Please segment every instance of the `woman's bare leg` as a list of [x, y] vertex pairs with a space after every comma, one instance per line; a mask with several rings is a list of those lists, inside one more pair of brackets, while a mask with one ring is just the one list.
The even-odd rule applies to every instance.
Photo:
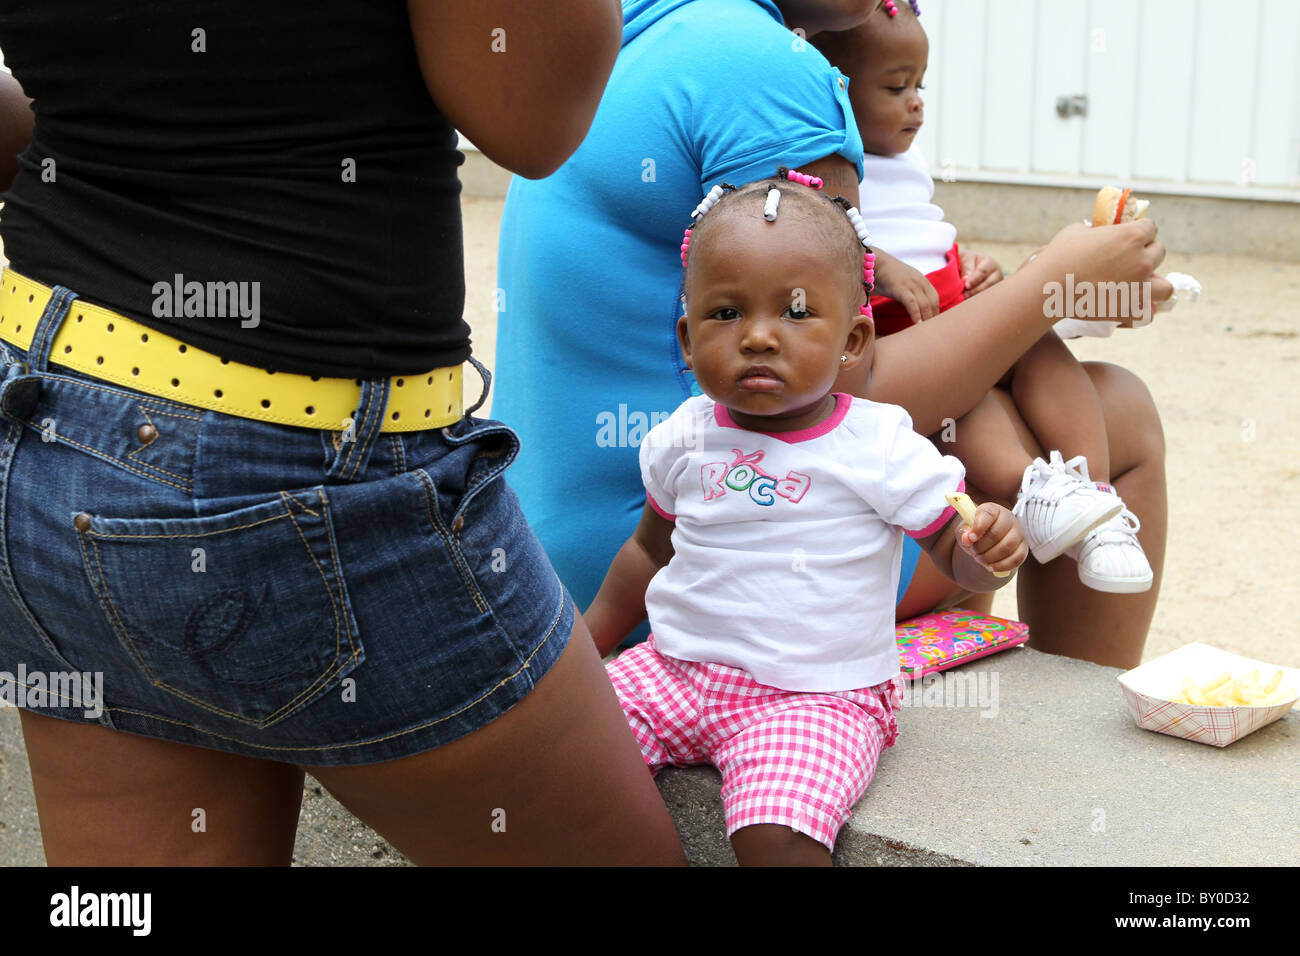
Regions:
[[1021, 417], [1043, 450], [1059, 450], [1067, 461], [1080, 454], [1086, 458], [1090, 477], [1095, 481], [1110, 483], [1111, 464], [1104, 413], [1100, 399], [1089, 375], [1062, 340], [1053, 332], [1049, 332], [1013, 366], [1011, 393]]
[[[1063, 557], [1043, 566], [1030, 559], [1019, 571], [1018, 608], [1021, 618], [1030, 625], [1030, 645], [1038, 650], [1126, 668], [1139, 664], [1159, 595], [1166, 544], [1167, 518], [1164, 435], [1157, 410], [1147, 387], [1135, 375], [1119, 367], [1102, 363], [1088, 363], [1084, 365], [1100, 398], [1104, 412], [1114, 487], [1142, 525], [1138, 536], [1155, 576], [1148, 592], [1133, 594], [1112, 594], [1089, 589], [1079, 581], [1076, 562]], [[1025, 441], [1032, 441], [1032, 434], [1007, 399], [1006, 404]]]
[[22, 710], [21, 718], [47, 863], [52, 866], [193, 865], [288, 865], [291, 861], [303, 787], [303, 772], [294, 766], [198, 748], [49, 717]]
[[957, 457], [966, 467], [967, 484], [985, 489], [1001, 502], [1010, 504], [1018, 494], [1025, 471], [1033, 459], [1023, 445], [1019, 434], [1000, 402], [990, 392], [967, 414], [933, 435], [931, 439], [942, 453]]
[[[416, 863], [685, 863], [676, 831], [629, 730], [587, 630], [579, 618], [568, 648], [530, 695], [503, 716], [476, 733], [437, 750], [401, 760], [358, 767], [311, 769], [313, 776]], [[301, 768], [21, 712], [47, 861], [51, 865], [287, 865], [291, 862], [303, 784]]]
[[362, 766], [309, 768], [313, 776], [351, 811], [385, 837], [412, 861], [423, 864], [466, 864], [671, 865], [685, 862], [675, 828], [628, 726], [585, 624], [577, 617], [568, 647], [531, 694], [500, 718], [479, 731], [436, 750], [394, 761]]

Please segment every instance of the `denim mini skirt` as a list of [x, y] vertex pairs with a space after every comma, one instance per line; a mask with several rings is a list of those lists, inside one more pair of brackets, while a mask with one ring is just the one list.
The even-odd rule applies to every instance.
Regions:
[[576, 612], [502, 475], [519, 452], [519, 437], [503, 423], [466, 416], [449, 428], [381, 433], [388, 379], [364, 380], [354, 434], [273, 424], [182, 404], [96, 379], [50, 361], [49, 346], [74, 297], [57, 288], [27, 351], [0, 341], [0, 702], [55, 717], [227, 752], [309, 766], [365, 764], [419, 754], [475, 731], [513, 707], [545, 675], [567, 644]]

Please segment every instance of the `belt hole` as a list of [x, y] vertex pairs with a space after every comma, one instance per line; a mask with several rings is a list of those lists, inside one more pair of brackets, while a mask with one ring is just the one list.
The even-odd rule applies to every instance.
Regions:
[[79, 323], [83, 320], [84, 316], [83, 314], [78, 314], [75, 320]]
[[97, 364], [102, 365], [104, 361], [104, 360], [103, 356], [98, 356], [97, 359]]
[[404, 383], [404, 379], [400, 378], [396, 380], [396, 387], [403, 387]]
[[429, 418], [431, 414], [431, 410], [430, 409], [426, 409], [424, 415], [427, 418]]
[[114, 324], [112, 323], [108, 323], [107, 326], [107, 331], [110, 333], [114, 331]]
[[320, 380], [320, 376], [311, 376], [311, 381], [316, 382]]
[[28, 301], [30, 303], [34, 301], [34, 293], [33, 295], [29, 295]]
[[22, 327], [20, 323], [16, 328], [15, 331], [17, 332], [21, 332]]
[[431, 385], [432, 383], [432, 378], [434, 378], [430, 375], [427, 380], [427, 384]]
[[449, 371], [448, 380], [449, 382], [453, 381], [453, 373]]
[[224, 358], [220, 358], [221, 364], [225, 365], [229, 364], [229, 360]]
[[305, 409], [305, 413], [308, 415], [315, 415], [315, 410], [314, 406], [307, 406]]
[[174, 378], [170, 381], [173, 387], [178, 387], [180, 383], [178, 378]]
[[271, 403], [266, 398], [260, 401], [263, 408], [269, 408]]
[[181, 353], [185, 353], [187, 350], [187, 346], [184, 344], [180, 344], [177, 350]]
[[220, 398], [224, 395], [221, 389], [214, 389], [214, 397]]
[[361, 379], [355, 379], [354, 381], [357, 386], [361, 386], [363, 383]]
[[272, 375], [276, 374], [274, 370], [267, 369], [266, 371], [268, 375]]
[[148, 340], [148, 333], [142, 333], [140, 339], [142, 343], [149, 341]]
[[69, 345], [65, 345], [64, 349], [64, 353], [66, 354], [71, 352], [73, 347]]
[[400, 412], [393, 412], [392, 415], [392, 420], [396, 421], [397, 420], [398, 420], [400, 416]]
[[133, 367], [132, 371], [132, 375], [138, 375], [139, 371], [138, 367]]

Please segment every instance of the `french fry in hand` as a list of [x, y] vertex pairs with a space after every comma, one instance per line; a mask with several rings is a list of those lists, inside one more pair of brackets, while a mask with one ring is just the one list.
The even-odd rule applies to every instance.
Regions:
[[[954, 508], [965, 523], [973, 528], [976, 517], [976, 506], [970, 496], [961, 492], [953, 492], [945, 495], [947, 501]], [[1011, 573], [1007, 571], [998, 571], [990, 569], [993, 575], [999, 577], [1006, 577]]]
[[1298, 696], [1293, 689], [1280, 687], [1285, 673], [1279, 669], [1266, 685], [1261, 685], [1258, 669], [1242, 677], [1234, 678], [1227, 672], [1198, 685], [1191, 677], [1182, 679], [1182, 694], [1173, 698], [1174, 702], [1186, 703], [1198, 706], [1274, 706], [1294, 699]]

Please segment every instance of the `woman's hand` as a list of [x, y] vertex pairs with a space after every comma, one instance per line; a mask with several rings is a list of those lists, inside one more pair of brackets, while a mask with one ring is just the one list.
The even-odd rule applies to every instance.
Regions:
[[885, 295], [901, 303], [907, 311], [913, 325], [939, 314], [939, 296], [933, 286], [923, 274], [886, 253], [876, 249], [874, 294]]
[[983, 254], [962, 250], [960, 254], [961, 272], [964, 284], [964, 294], [968, 297], [983, 291], [1002, 280], [1003, 274], [1000, 265], [991, 257]]
[[[1059, 231], [1049, 244], [1027, 260], [1022, 269], [1035, 271], [1043, 283], [1043, 295], [1049, 295], [1049, 284], [1071, 282], [1076, 290], [1084, 289], [1088, 283], [1149, 283], [1150, 299], [1145, 305], [1152, 310], [1173, 294], [1172, 284], [1154, 273], [1164, 258], [1167, 250], [1156, 237], [1158, 229], [1154, 220], [1144, 219], [1135, 222], [1092, 228], [1079, 223], [1072, 224]], [[1119, 316], [1095, 315], [1078, 317], [1115, 321]]]

